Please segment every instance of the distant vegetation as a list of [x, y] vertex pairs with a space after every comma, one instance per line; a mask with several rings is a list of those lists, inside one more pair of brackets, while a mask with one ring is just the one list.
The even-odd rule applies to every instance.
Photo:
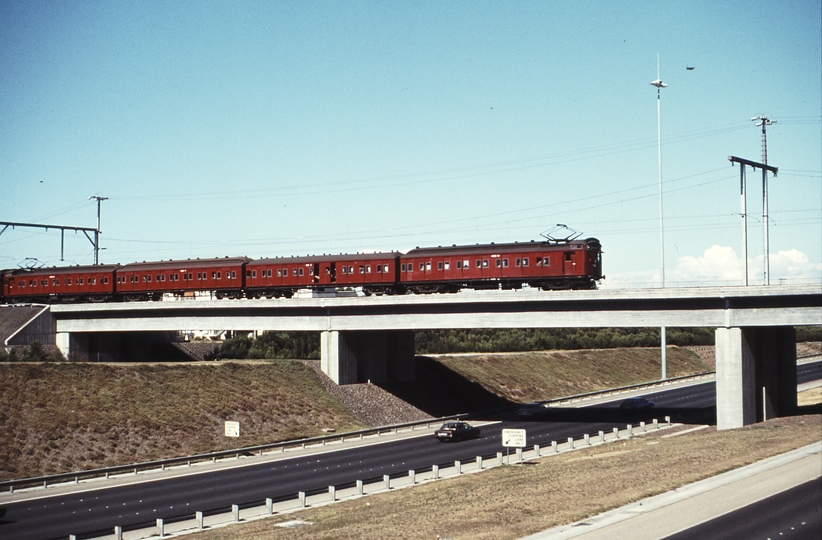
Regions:
[[0, 347], [0, 362], [58, 362], [66, 360], [56, 347], [45, 347], [39, 341], [34, 341], [29, 347], [14, 347], [8, 352], [4, 349]]

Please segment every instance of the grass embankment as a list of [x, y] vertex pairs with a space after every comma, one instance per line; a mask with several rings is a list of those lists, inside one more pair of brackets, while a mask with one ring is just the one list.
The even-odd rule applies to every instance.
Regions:
[[[445, 355], [435, 357], [439, 362], [471, 381], [481, 385], [490, 392], [512, 401], [522, 403], [549, 399], [615, 387], [656, 380], [661, 377], [660, 349], [656, 348], [632, 348], [628, 349], [604, 349], [493, 354], [481, 354]], [[678, 347], [668, 347], [667, 352], [667, 377], [674, 377], [712, 370], [712, 366], [705, 363], [693, 351]]]
[[88, 363], [0, 364], [0, 479], [28, 477], [221, 450], [229, 447], [224, 432], [224, 420], [240, 421], [241, 437], [231, 441], [232, 446], [245, 446], [318, 435], [325, 426], [347, 431], [362, 428], [350, 411], [326, 392], [313, 371], [299, 361], [243, 362], [184, 364], [94, 364]]
[[[241, 539], [246, 540], [307, 539], [316, 540], [345, 538], [370, 539], [450, 538], [455, 539], [513, 539], [572, 522], [812, 443], [822, 439], [822, 415], [817, 414], [775, 420], [735, 430], [717, 432], [714, 427], [670, 438], [665, 430], [622, 441], [545, 458], [527, 466], [499, 467], [483, 472], [284, 515], [195, 534], [191, 540]], [[275, 524], [296, 519], [304, 520], [307, 525], [284, 529]]]

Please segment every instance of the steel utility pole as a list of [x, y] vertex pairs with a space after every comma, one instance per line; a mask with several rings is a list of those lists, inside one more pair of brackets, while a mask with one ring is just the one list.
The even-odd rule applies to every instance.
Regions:
[[96, 199], [97, 203], [97, 219], [94, 240], [94, 264], [97, 265], [99, 264], [99, 236], [101, 233], [100, 225], [101, 209], [101, 202], [108, 199], [107, 197], [103, 197], [97, 195], [93, 196], [89, 196], [89, 200]]
[[763, 163], [754, 162], [746, 159], [733, 156], [727, 158], [733, 163], [737, 163], [741, 164], [740, 173], [741, 213], [742, 215], [742, 242], [744, 265], [744, 284], [748, 286], [747, 257], [747, 231], [746, 196], [746, 182], [745, 167], [750, 166], [755, 170], [760, 167], [763, 171], [763, 180], [766, 171], [770, 171], [776, 176], [779, 168], [769, 166]]
[[[764, 275], [764, 284], [769, 286], [769, 234], [768, 209], [767, 169], [762, 167], [762, 174], [763, 206], [763, 229]], [[766, 127], [777, 122], [761, 115], [750, 119], [757, 122], [756, 126], [762, 126], [762, 163], [767, 166], [767, 152]]]

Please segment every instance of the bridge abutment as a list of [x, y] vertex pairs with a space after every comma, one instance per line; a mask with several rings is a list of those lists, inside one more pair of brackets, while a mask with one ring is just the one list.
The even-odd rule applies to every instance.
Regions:
[[738, 428], [775, 417], [793, 414], [797, 409], [796, 334], [794, 327], [731, 327], [717, 329], [715, 333], [716, 363], [717, 426], [720, 430]]
[[376, 383], [391, 381], [401, 382], [415, 380], [414, 345], [414, 331], [324, 331], [321, 335], [321, 369], [337, 384], [352, 384], [369, 381]]

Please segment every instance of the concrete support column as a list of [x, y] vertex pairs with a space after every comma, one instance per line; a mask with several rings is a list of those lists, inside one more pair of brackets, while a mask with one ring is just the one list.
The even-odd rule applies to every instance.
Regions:
[[716, 363], [717, 424], [719, 430], [737, 428], [774, 417], [794, 413], [797, 407], [796, 386], [796, 349], [795, 330], [791, 327], [749, 327], [745, 328], [718, 328], [715, 333]]
[[379, 384], [388, 381], [406, 381], [413, 380], [415, 376], [414, 351], [414, 337], [412, 331], [351, 331], [347, 332], [327, 331], [321, 333], [321, 368], [336, 384], [351, 384], [368, 381]]
[[58, 348], [63, 355], [67, 360], [71, 360], [71, 356], [72, 351], [71, 346], [71, 335], [67, 332], [57, 332], [55, 338], [55, 343]]

